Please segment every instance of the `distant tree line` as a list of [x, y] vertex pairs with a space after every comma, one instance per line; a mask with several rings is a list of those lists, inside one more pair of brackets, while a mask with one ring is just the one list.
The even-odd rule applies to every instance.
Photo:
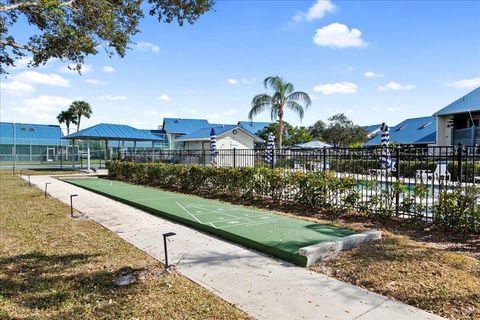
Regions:
[[[320, 120], [309, 127], [301, 126], [294, 126], [283, 120], [283, 133], [282, 138], [283, 142], [283, 146], [289, 146], [314, 140], [319, 140], [338, 147], [358, 146], [368, 140], [368, 132], [363, 128], [355, 123], [342, 113], [340, 113], [328, 118], [328, 123]], [[268, 138], [269, 133], [278, 134], [278, 127], [279, 125], [276, 121], [256, 134], [265, 140]]]

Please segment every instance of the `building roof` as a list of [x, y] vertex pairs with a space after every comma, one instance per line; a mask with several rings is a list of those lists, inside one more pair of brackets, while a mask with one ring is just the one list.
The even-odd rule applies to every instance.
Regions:
[[465, 113], [469, 111], [480, 111], [480, 87], [462, 97], [443, 108], [435, 113], [434, 116], [441, 116], [445, 115], [461, 113]]
[[162, 129], [168, 134], [176, 133], [177, 134], [188, 134], [192, 132], [209, 126], [209, 122], [205, 119], [193, 119], [171, 118], [164, 118]]
[[137, 129], [127, 125], [101, 123], [91, 127], [82, 130], [64, 137], [62, 139], [96, 140], [133, 141], [164, 141], [165, 139], [149, 133], [142, 130]]
[[375, 132], [375, 131], [380, 129], [381, 125], [382, 124], [373, 124], [375, 125], [360, 126], [367, 131], [369, 135]]
[[[399, 144], [432, 144], [436, 142], [436, 118], [432, 116], [426, 116], [428, 117], [413, 118], [407, 119], [398, 124], [393, 127], [390, 127], [390, 141]], [[378, 135], [366, 142], [365, 145], [380, 145], [380, 136]]]
[[253, 134], [257, 134], [258, 132], [271, 124], [270, 122], [263, 122], [243, 121], [239, 121], [238, 124], [240, 126], [247, 130], [251, 133]]
[[332, 147], [332, 146], [322, 141], [316, 140], [312, 140], [314, 141], [305, 142], [307, 143], [296, 144], [288, 148], [291, 149], [295, 150], [300, 149], [321, 149], [325, 147], [328, 148]]
[[177, 142], [196, 141], [203, 141], [210, 140], [210, 131], [214, 127], [217, 138], [225, 134], [234, 130], [234, 129], [239, 130], [245, 133], [253, 138], [257, 142], [265, 142], [261, 138], [240, 126], [236, 125], [212, 125], [207, 127], [199, 129], [191, 133], [180, 137], [176, 139]]
[[65, 145], [69, 143], [61, 140], [63, 134], [59, 125], [54, 125], [32, 124], [22, 123], [0, 122], [0, 144], [13, 144], [15, 139], [15, 144], [20, 145]]

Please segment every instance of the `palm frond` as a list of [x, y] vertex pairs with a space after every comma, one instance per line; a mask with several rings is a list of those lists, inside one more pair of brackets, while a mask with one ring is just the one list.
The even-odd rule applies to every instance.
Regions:
[[285, 83], [285, 89], [284, 94], [287, 95], [291, 94], [294, 90], [294, 85], [292, 83], [288, 82], [289, 83]]
[[304, 116], [304, 108], [296, 101], [291, 100], [286, 102], [285, 107], [295, 112], [299, 117], [302, 120]]
[[283, 90], [284, 84], [284, 82], [282, 78], [278, 76], [271, 76], [264, 79], [264, 85], [266, 89], [271, 88], [274, 92], [281, 91], [285, 91]]
[[272, 106], [271, 111], [271, 120], [273, 121], [277, 121], [278, 117], [278, 113], [279, 109], [278, 106]]
[[253, 120], [253, 116], [254, 117], [264, 111], [272, 105], [272, 97], [267, 94], [259, 94], [252, 99], [251, 109], [249, 112], [248, 116], [249, 120]]
[[286, 101], [292, 101], [301, 102], [305, 105], [305, 109], [307, 109], [311, 104], [311, 100], [308, 94], [304, 92], [300, 91], [298, 91], [290, 94], [286, 97]]

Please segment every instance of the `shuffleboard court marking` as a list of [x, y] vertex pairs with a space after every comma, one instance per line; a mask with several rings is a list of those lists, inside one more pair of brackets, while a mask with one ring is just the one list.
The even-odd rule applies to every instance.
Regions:
[[212, 209], [202, 208], [197, 205], [193, 204], [191, 204], [190, 207], [195, 207], [199, 209], [201, 209], [212, 212], [212, 213], [229, 216], [233, 218], [234, 218], [234, 220], [238, 219], [245, 220], [252, 222], [254, 222], [248, 218], [241, 217], [231, 214], [225, 212], [219, 213], [218, 211], [210, 210]]
[[195, 216], [187, 210], [187, 209], [177, 202], [175, 203], [179, 206], [192, 217], [198, 222], [202, 224], [205, 224], [202, 222]]
[[239, 224], [220, 226], [216, 227], [219, 229], [223, 229], [231, 227], [247, 226], [246, 227], [262, 225], [262, 224], [266, 224], [279, 221], [281, 220], [288, 219], [286, 218], [280, 217], [280, 218], [262, 221], [252, 221]]

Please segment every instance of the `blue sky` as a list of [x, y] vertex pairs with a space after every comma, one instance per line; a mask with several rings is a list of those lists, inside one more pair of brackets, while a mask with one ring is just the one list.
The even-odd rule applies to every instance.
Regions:
[[[53, 61], [40, 68], [25, 68], [23, 59], [6, 79], [1, 79], [1, 120], [8, 121], [38, 123], [56, 123], [55, 116], [74, 99], [84, 99], [92, 105], [94, 112], [92, 118], [81, 123], [83, 127], [101, 122], [129, 124], [141, 128], [156, 128], [164, 117], [207, 118], [212, 122], [233, 123], [246, 119], [252, 97], [264, 91], [262, 80], [269, 75], [280, 75], [295, 85], [296, 89], [311, 93], [313, 102], [302, 121], [287, 111], [286, 120], [295, 125], [310, 125], [319, 119], [323, 120], [340, 111], [361, 125], [385, 122], [393, 125], [406, 118], [429, 115], [480, 85], [480, 2], [470, 1], [235, 1], [216, 1], [215, 10], [206, 14], [194, 25], [181, 27], [159, 23], [153, 18], [147, 17], [140, 23], [142, 32], [133, 38], [136, 43], [123, 59], [117, 57], [109, 58], [103, 53], [87, 58], [82, 76], [70, 71], [62, 61]], [[13, 31], [19, 38], [30, 30], [26, 24], [20, 22]], [[269, 121], [269, 113], [258, 116], [257, 121]]]

